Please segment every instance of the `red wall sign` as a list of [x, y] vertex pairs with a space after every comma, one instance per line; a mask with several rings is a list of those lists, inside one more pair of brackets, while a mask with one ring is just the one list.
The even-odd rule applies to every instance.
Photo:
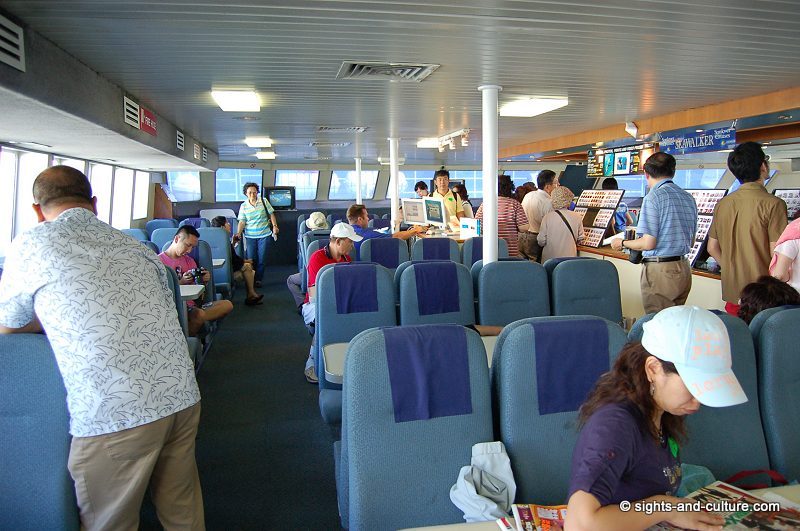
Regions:
[[140, 117], [139, 115], [140, 129], [143, 131], [153, 136], [157, 136], [157, 121], [156, 117], [152, 112], [148, 110], [143, 107], [140, 107]]

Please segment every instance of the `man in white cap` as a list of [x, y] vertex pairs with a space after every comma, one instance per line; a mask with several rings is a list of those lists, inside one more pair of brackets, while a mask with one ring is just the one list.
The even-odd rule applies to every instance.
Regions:
[[[353, 249], [354, 243], [361, 241], [362, 237], [357, 235], [351, 225], [340, 222], [335, 225], [331, 231], [329, 244], [323, 248], [316, 251], [309, 257], [307, 269], [307, 282], [308, 288], [302, 310], [303, 319], [307, 326], [313, 325], [315, 318], [315, 312], [316, 278], [319, 271], [325, 265], [351, 261], [349, 254]], [[318, 379], [314, 365], [313, 352], [313, 339], [312, 346], [304, 371], [307, 380], [311, 383], [317, 383]]]
[[[302, 276], [299, 272], [287, 277], [287, 287], [295, 301], [295, 305], [299, 312], [305, 300], [305, 295], [302, 290]], [[318, 211], [311, 213], [305, 221], [306, 226], [310, 231], [327, 230], [329, 227], [325, 214]], [[298, 249], [299, 253], [303, 253], [303, 233], [298, 233]], [[302, 262], [300, 265], [303, 266]]]

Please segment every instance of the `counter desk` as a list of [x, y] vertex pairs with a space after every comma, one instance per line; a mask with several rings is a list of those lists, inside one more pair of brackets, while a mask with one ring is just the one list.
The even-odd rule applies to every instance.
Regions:
[[[641, 299], [640, 278], [642, 265], [629, 262], [627, 253], [615, 251], [609, 246], [597, 248], [578, 246], [578, 256], [610, 261], [618, 271], [623, 315], [627, 318], [639, 318], [645, 314]], [[692, 287], [686, 303], [708, 309], [716, 309], [724, 311], [724, 302], [721, 297], [721, 284], [719, 275], [696, 269], [692, 269]]]

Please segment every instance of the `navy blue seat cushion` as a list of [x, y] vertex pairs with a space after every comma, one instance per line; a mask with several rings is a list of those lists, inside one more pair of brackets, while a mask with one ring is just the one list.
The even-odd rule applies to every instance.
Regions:
[[450, 260], [450, 238], [429, 238], [422, 241], [423, 249], [423, 260]]
[[455, 325], [445, 325], [436, 327], [401, 327], [384, 329], [384, 337], [395, 422], [403, 422], [449, 416], [472, 414], [472, 409], [467, 344], [465, 328]]
[[372, 264], [348, 264], [346, 267], [334, 267], [335, 298], [338, 314], [344, 314], [370, 312], [378, 312], [377, 280], [376, 269]]
[[578, 410], [601, 375], [608, 370], [608, 329], [604, 320], [571, 320], [531, 323], [534, 330], [536, 356], [537, 390], [540, 415]]
[[458, 278], [455, 262], [433, 262], [416, 264], [414, 266], [419, 315], [433, 315], [460, 311]]
[[399, 249], [397, 242], [394, 238], [373, 238], [370, 243], [370, 260], [391, 269], [397, 268], [400, 262], [399, 257]]

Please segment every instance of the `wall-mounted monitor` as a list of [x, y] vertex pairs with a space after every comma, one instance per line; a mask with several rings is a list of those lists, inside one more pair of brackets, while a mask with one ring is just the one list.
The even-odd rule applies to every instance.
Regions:
[[587, 178], [619, 176], [642, 174], [644, 162], [655, 152], [655, 145], [647, 143], [610, 148], [605, 148], [589, 150], [587, 156]]
[[280, 187], [277, 186], [273, 187], [263, 187], [263, 195], [275, 210], [295, 210], [295, 187], [291, 186], [284, 186]]
[[403, 221], [408, 224], [419, 225], [425, 225], [426, 221], [424, 204], [422, 199], [402, 199]]

